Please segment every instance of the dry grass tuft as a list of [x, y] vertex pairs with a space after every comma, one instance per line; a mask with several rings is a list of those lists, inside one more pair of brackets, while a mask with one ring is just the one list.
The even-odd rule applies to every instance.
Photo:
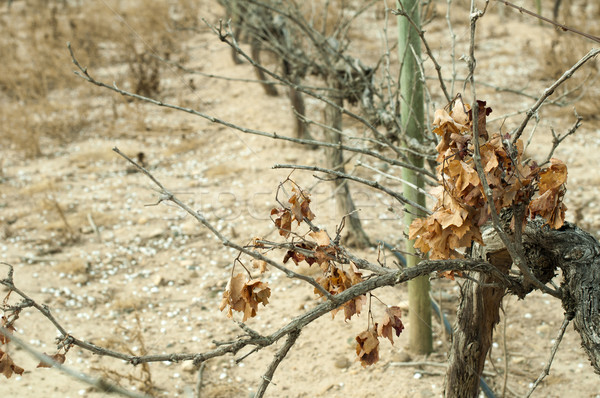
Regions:
[[[0, 52], [3, 56], [3, 71], [0, 75], [0, 121], [5, 130], [0, 137], [0, 146], [17, 150], [30, 157], [43, 155], [56, 146], [79, 139], [82, 134], [90, 134], [88, 127], [94, 123], [103, 123], [111, 109], [109, 100], [110, 94], [87, 85], [73, 74], [73, 67], [65, 43], [70, 41], [80, 61], [98, 75], [110, 74], [112, 80], [122, 82], [124, 87], [144, 95], [154, 96], [159, 93], [165, 69], [159, 58], [178, 59], [185, 56], [181, 47], [182, 37], [191, 34], [173, 27], [195, 25], [199, 5], [189, 0], [178, 0], [170, 2], [147, 2], [142, 0], [94, 2], [48, 2], [40, 0], [29, 0], [12, 4], [10, 8], [0, 6]], [[89, 96], [101, 99], [96, 106], [106, 108], [100, 112], [89, 108]], [[67, 95], [73, 100], [68, 103], [88, 104], [85, 106], [65, 106], [62, 100]]]
[[[540, 58], [544, 60], [540, 69], [537, 74], [538, 78], [550, 81], [554, 81], [593, 48], [593, 43], [584, 38], [568, 32], [557, 31], [552, 34], [552, 38], [543, 50]], [[597, 60], [590, 60], [580, 73], [576, 74], [559, 89], [557, 94], [568, 93], [567, 98], [576, 103], [577, 112], [585, 119], [598, 118], [600, 95], [600, 90], [594, 82], [600, 77], [600, 65]], [[564, 24], [593, 35], [600, 35], [600, 26], [597, 22], [600, 15], [600, 3], [587, 0], [579, 0], [562, 4], [558, 21]]]

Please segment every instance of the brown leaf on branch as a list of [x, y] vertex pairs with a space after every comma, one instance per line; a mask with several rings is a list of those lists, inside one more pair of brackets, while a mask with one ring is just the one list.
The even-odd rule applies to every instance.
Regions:
[[[424, 253], [429, 253], [430, 259], [446, 259], [463, 257], [459, 249], [467, 247], [474, 241], [482, 243], [480, 227], [490, 219], [492, 213], [520, 203], [529, 203], [528, 216], [532, 218], [538, 215], [544, 217], [550, 226], [557, 228], [563, 225], [566, 206], [562, 203], [567, 175], [566, 165], [553, 158], [549, 167], [541, 172], [535, 163], [523, 163], [523, 142], [519, 140], [513, 144], [508, 136], [504, 137], [499, 133], [490, 134], [487, 130], [486, 119], [491, 110], [484, 101], [477, 101], [478, 116], [477, 125], [480, 137], [479, 146], [483, 171], [492, 194], [491, 204], [487, 199], [476, 169], [474, 156], [475, 148], [472, 139], [473, 130], [472, 109], [459, 98], [454, 101], [452, 111], [441, 109], [436, 111], [434, 121], [434, 132], [442, 137], [437, 147], [439, 164], [437, 170], [440, 185], [430, 192], [437, 198], [433, 213], [426, 218], [414, 220], [409, 227], [409, 239], [415, 239], [414, 247]], [[444, 275], [451, 278], [458, 274], [450, 272]], [[540, 191], [537, 197], [530, 201], [536, 190]]]
[[543, 217], [551, 228], [558, 229], [564, 224], [565, 214], [567, 207], [562, 201], [566, 190], [565, 186], [567, 178], [567, 167], [562, 161], [553, 158], [549, 167], [539, 173], [539, 196], [530, 202], [528, 209], [530, 217], [534, 217], [537, 215]]
[[0, 374], [3, 374], [7, 379], [11, 377], [13, 373], [20, 375], [24, 374], [24, 369], [15, 364], [10, 356], [4, 351], [0, 350]]
[[[362, 275], [353, 263], [348, 272], [340, 268], [331, 265], [329, 271], [325, 276], [317, 278], [317, 282], [326, 290], [333, 295], [337, 295], [356, 284], [362, 282]], [[331, 311], [332, 319], [339, 311], [344, 310], [345, 320], [349, 320], [354, 315], [360, 314], [363, 306], [366, 302], [366, 295], [362, 295], [348, 301], [341, 306]], [[322, 296], [322, 292], [315, 288], [314, 290], [315, 294]]]
[[325, 230], [322, 230], [318, 231], [310, 231], [309, 236], [313, 238], [316, 242], [318, 246], [327, 246], [331, 244], [330, 239], [326, 231]]
[[304, 200], [301, 204], [301, 212], [304, 217], [305, 217], [310, 221], [311, 221], [315, 218], [315, 214], [312, 212], [310, 208], [309, 209], [310, 200], [306, 199], [308, 200]]
[[463, 275], [461, 271], [454, 270], [450, 270], [448, 271], [438, 272], [437, 275], [438, 277], [443, 278], [445, 278], [454, 281], [456, 276], [460, 277], [464, 276]]
[[302, 222], [305, 217], [310, 221], [315, 218], [314, 212], [313, 214], [309, 207], [310, 201], [310, 194], [300, 189], [293, 185], [292, 190], [293, 194], [288, 201], [291, 205], [291, 212], [293, 216], [292, 221], [294, 220], [297, 221], [298, 225]]
[[[492, 109], [486, 106], [486, 101], [477, 100], [478, 110], [478, 132], [481, 142], [484, 142], [488, 140], [488, 134], [486, 124], [486, 117], [492, 113]], [[469, 115], [472, 121], [472, 111]]]
[[232, 311], [242, 312], [244, 314], [243, 319], [244, 323], [248, 318], [256, 316], [259, 302], [265, 306], [268, 302], [271, 292], [268, 284], [256, 279], [245, 281], [244, 274], [239, 273], [231, 278], [223, 295], [223, 299], [220, 308], [221, 311], [228, 307], [228, 312], [227, 316], [230, 318], [234, 317]]
[[238, 273], [237, 275], [231, 278], [223, 294], [223, 299], [220, 308], [221, 311], [228, 306], [228, 317], [231, 318], [233, 317], [232, 310], [240, 312], [244, 312], [245, 305], [244, 301], [241, 295], [241, 293], [244, 283], [244, 276], [242, 273]]
[[558, 190], [562, 185], [566, 183], [567, 179], [567, 167], [562, 161], [558, 159], [552, 158], [550, 161], [551, 165], [546, 169], [540, 172], [539, 179], [539, 190], [540, 194], [542, 194], [549, 190]]
[[[9, 324], [9, 320], [8, 319], [4, 314], [1, 318], [1, 320], [0, 325], [11, 333], [15, 331], [16, 330], [13, 324]], [[10, 342], [10, 338], [4, 335], [5, 334], [0, 334], [0, 344], [6, 344]]]
[[[304, 241], [293, 245], [296, 250], [292, 249], [288, 250], [285, 255], [283, 261], [285, 264], [291, 258], [297, 266], [301, 261], [306, 261], [310, 265], [317, 261], [316, 258], [311, 256], [308, 252], [313, 252], [315, 245], [314, 243], [308, 241]], [[304, 251], [304, 253], [301, 252]]]
[[271, 210], [271, 215], [278, 215], [274, 222], [278, 229], [280, 235], [286, 238], [290, 235], [291, 231], [292, 219], [292, 215], [288, 209], [277, 209], [275, 208]]
[[265, 307], [268, 303], [268, 299], [271, 293], [267, 283], [264, 283], [257, 279], [254, 279], [246, 282], [242, 291], [242, 297], [246, 304], [245, 306], [243, 322], [245, 322], [248, 318], [256, 316], [259, 302]]
[[[343, 305], [344, 313], [344, 320], [346, 321], [350, 320], [353, 315], [357, 315], [361, 313], [363, 305], [365, 305], [367, 301], [366, 295], [361, 295], [347, 302]], [[336, 310], [332, 311], [332, 317], [334, 317], [337, 312], [341, 307]]]
[[356, 352], [359, 359], [363, 367], [374, 364], [379, 361], [379, 342], [376, 331], [372, 329], [370, 329], [360, 333], [360, 334], [356, 336], [357, 345], [356, 346]]
[[375, 328], [378, 335], [384, 338], [388, 338], [392, 344], [394, 344], [393, 337], [394, 332], [398, 338], [404, 328], [404, 326], [401, 320], [402, 310], [398, 306], [387, 307], [382, 324], [376, 324]]
[[[57, 353], [51, 356], [47, 354], [44, 354], [50, 357], [51, 359], [60, 364], [64, 364], [66, 357], [66, 355], [62, 353]], [[40, 368], [51, 368], [52, 366], [42, 361], [35, 367]]]

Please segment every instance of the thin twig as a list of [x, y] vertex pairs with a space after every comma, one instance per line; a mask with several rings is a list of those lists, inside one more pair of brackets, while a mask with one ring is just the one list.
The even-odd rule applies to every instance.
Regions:
[[196, 395], [195, 393], [196, 398], [201, 398], [202, 393], [201, 395], [203, 380], [203, 373], [207, 362], [202, 362], [198, 370], [196, 388]]
[[277, 368], [284, 358], [285, 358], [289, 351], [296, 341], [300, 334], [300, 329], [290, 333], [287, 338], [285, 344], [278, 350], [264, 375], [255, 396], [257, 398], [262, 398], [268, 386], [272, 383], [272, 379], [275, 372]]
[[565, 314], [562, 324], [560, 328], [557, 336], [552, 347], [549, 359], [547, 363], [542, 372], [538, 378], [533, 384], [526, 396], [526, 398], [529, 398], [534, 391], [537, 387], [549, 373], [550, 369], [556, 353], [565, 333], [567, 327], [570, 322], [569, 314]]
[[419, 36], [426, 49], [426, 53], [433, 63], [440, 83], [440, 86], [448, 103], [452, 101], [452, 96], [448, 93], [441, 71], [441, 67], [434, 56], [422, 29], [420, 29], [404, 8], [402, 2], [398, 2], [400, 9], [391, 10], [392, 14], [402, 16], [407, 19], [412, 26], [415, 31]]
[[102, 244], [103, 240], [100, 232], [94, 221], [93, 217], [91, 213], [88, 213], [87, 216], [88, 222], [93, 231], [95, 232], [98, 239], [98, 242]]
[[542, 16], [536, 13], [524, 8], [513, 4], [505, 0], [495, 0], [502, 3], [507, 6], [518, 10], [519, 12], [527, 14], [545, 22], [549, 23], [559, 28], [564, 31], [569, 31], [571, 32], [589, 39], [595, 42], [600, 43], [600, 37], [595, 36], [578, 30], [574, 28], [568, 26]]
[[119, 386], [101, 378], [94, 378], [57, 362], [47, 355], [36, 350], [5, 328], [0, 326], [0, 333], [8, 339], [10, 339], [10, 343], [14, 344], [27, 352], [42, 363], [55, 368], [61, 372], [75, 379], [94, 387], [98, 391], [106, 393], [112, 393], [134, 398], [149, 398], [149, 396], [140, 394], [124, 389]]
[[359, 160], [357, 160], [356, 163], [357, 166], [365, 167], [366, 168], [389, 179], [400, 182], [425, 195], [431, 199], [436, 201], [436, 198], [427, 191], [408, 181], [404, 179], [384, 172], [374, 167], [362, 162]]
[[[296, 83], [271, 71], [255, 61], [242, 50], [234, 41], [228, 40], [229, 34], [223, 34], [222, 28], [217, 29], [211, 25], [206, 21], [204, 21], [218, 36], [220, 40], [226, 43], [236, 50], [236, 52], [245, 58], [254, 67], [278, 81], [297, 91], [312, 97], [332, 107], [338, 111], [360, 122], [388, 147], [399, 155], [403, 154], [396, 145], [395, 145], [370, 122], [363, 117], [338, 104], [334, 101], [324, 96], [307, 89], [303, 86]], [[340, 56], [341, 60], [345, 61], [354, 71], [356, 67], [344, 57]], [[320, 47], [325, 46], [331, 46], [326, 39], [320, 43]], [[297, 19], [287, 14], [281, 14], [297, 22]], [[327, 65], [330, 71], [334, 71], [337, 69], [332, 65]], [[337, 49], [331, 48], [334, 53], [337, 53]], [[328, 61], [328, 57], [323, 57], [324, 61]], [[306, 32], [311, 29], [307, 28], [303, 29]], [[247, 0], [248, 2], [257, 3], [251, 0]], [[273, 11], [280, 13], [280, 11], [273, 9]], [[329, 54], [330, 51], [323, 54]]]
[[407, 163], [381, 155], [376, 151], [334, 143], [325, 142], [316, 140], [294, 138], [280, 135], [276, 133], [268, 133], [263, 131], [247, 128], [195, 110], [193, 109], [179, 106], [123, 90], [112, 84], [112, 86], [97, 80], [90, 75], [86, 68], [81, 65], [75, 57], [72, 49], [70, 43], [67, 44], [73, 62], [79, 71], [75, 71], [76, 75], [97, 86], [105, 88], [118, 93], [124, 96], [133, 98], [162, 107], [173, 109], [192, 114], [210, 121], [210, 122], [219, 124], [247, 134], [257, 135], [273, 139], [279, 139], [309, 146], [332, 147], [347, 151], [365, 154], [379, 159], [392, 165], [401, 167], [413, 170], [418, 173], [422, 174], [435, 180], [436, 178], [435, 174], [423, 168], [419, 168]]
[[231, 241], [223, 235], [201, 214], [182, 202], [163, 186], [150, 172], [123, 153], [116, 147], [112, 150], [131, 163], [144, 174], [149, 178], [160, 188], [161, 192], [157, 204], [164, 201], [170, 201], [174, 203], [193, 217], [212, 232], [222, 243], [225, 246], [233, 248], [252, 257], [263, 261], [285, 273], [288, 277], [302, 280], [310, 284], [329, 299], [333, 297], [330, 293], [311, 277], [306, 276], [295, 272], [284, 266], [255, 251], [250, 250]]
[[336, 177], [355, 181], [373, 188], [382, 191], [404, 204], [407, 204], [416, 208], [422, 211], [426, 214], [432, 214], [431, 210], [417, 203], [406, 198], [402, 195], [382, 185], [378, 182], [350, 175], [340, 171], [315, 166], [295, 165], [277, 164], [272, 167], [275, 169], [290, 169], [307, 170], [321, 172], [336, 176]]
[[575, 64], [550, 86], [545, 89], [543, 93], [532, 107], [526, 112], [526, 116], [519, 127], [512, 133], [512, 143], [515, 144], [522, 134], [529, 121], [544, 103], [549, 96], [553, 94], [556, 88], [557, 88], [567, 80], [581, 67], [592, 58], [596, 57], [600, 53], [600, 49], [596, 48], [591, 50]]
[[569, 136], [575, 133], [582, 123], [583, 118], [575, 111], [576, 121], [572, 127], [566, 133], [561, 136], [557, 135], [553, 129], [551, 130], [553, 137], [553, 142], [552, 147], [546, 159], [542, 162], [540, 166], [542, 166], [549, 163], [556, 149], [560, 144], [565, 139]]

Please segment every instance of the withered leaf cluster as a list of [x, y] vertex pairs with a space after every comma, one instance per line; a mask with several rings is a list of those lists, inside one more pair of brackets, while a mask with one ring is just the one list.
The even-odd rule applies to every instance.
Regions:
[[268, 283], [255, 279], [248, 280], [242, 273], [238, 273], [237, 275], [231, 278], [224, 293], [220, 309], [221, 310], [228, 308], [228, 317], [233, 318], [232, 311], [243, 312], [243, 322], [252, 317], [256, 316], [259, 302], [265, 306], [268, 302], [271, 292]]
[[290, 235], [292, 227], [292, 222], [296, 221], [299, 226], [305, 219], [312, 221], [315, 217], [309, 206], [311, 201], [310, 198], [310, 194], [294, 185], [292, 189], [293, 194], [288, 200], [291, 206], [288, 208], [273, 208], [271, 211], [271, 215], [276, 217], [274, 221], [279, 230], [280, 235], [286, 238]]
[[440, 109], [435, 112], [433, 131], [441, 137], [437, 150], [439, 186], [433, 189], [432, 193], [437, 199], [433, 214], [426, 218], [417, 219], [409, 226], [409, 239], [415, 239], [415, 247], [423, 253], [429, 253], [431, 259], [446, 259], [463, 257], [457, 249], [470, 246], [473, 241], [482, 243], [480, 227], [489, 220], [491, 212], [516, 205], [527, 205], [527, 215], [532, 218], [538, 215], [544, 218], [553, 229], [563, 225], [566, 207], [562, 202], [566, 189], [567, 167], [560, 161], [552, 158], [550, 167], [540, 168], [535, 163], [529, 164], [523, 162], [523, 144], [520, 139], [512, 146], [509, 137], [504, 137], [499, 133], [490, 134], [487, 130], [486, 118], [491, 112], [484, 101], [477, 101], [479, 142], [481, 163], [488, 185], [491, 189], [494, 209], [490, 209], [475, 164], [474, 153], [472, 109], [468, 104], [463, 104], [459, 97], [454, 103], [452, 110]]
[[[310, 222], [316, 217], [310, 208], [310, 195], [288, 179], [293, 184], [292, 195], [288, 202], [290, 206], [283, 205], [270, 211], [280, 236], [284, 237], [287, 242], [283, 245], [269, 242], [255, 237], [250, 244], [258, 254], [260, 250], [265, 256], [272, 248], [286, 247], [283, 263], [293, 262], [296, 266], [303, 262], [311, 266], [318, 266], [319, 275], [314, 279], [323, 289], [315, 288], [314, 293], [321, 297], [328, 295], [323, 291], [336, 296], [360, 283], [366, 278], [354, 263], [346, 255], [343, 247], [339, 246], [337, 238], [332, 240], [326, 231], [317, 228]], [[239, 273], [231, 278], [223, 295], [221, 310], [227, 309], [229, 318], [233, 316], [234, 311], [243, 313], [243, 321], [255, 316], [260, 302], [266, 306], [271, 293], [268, 284]], [[376, 363], [379, 358], [379, 338], [387, 338], [393, 344], [393, 336], [399, 337], [404, 327], [401, 318], [401, 308], [387, 306], [381, 322], [377, 323], [373, 319], [369, 301], [369, 328], [356, 337], [357, 344], [356, 351], [359, 361], [365, 366]], [[349, 320], [355, 315], [359, 315], [368, 302], [367, 295], [363, 294], [348, 301], [331, 311], [332, 317], [343, 310], [345, 322]], [[262, 259], [253, 259], [252, 267], [264, 273], [268, 263]], [[309, 231], [301, 233], [298, 227], [303, 223], [309, 226]], [[235, 264], [241, 264], [250, 275], [249, 271], [238, 257]]]
[[374, 324], [374, 326], [362, 332], [356, 336], [356, 352], [359, 360], [363, 367], [376, 363], [379, 359], [379, 337], [388, 338], [393, 345], [393, 337], [394, 333], [398, 338], [405, 327], [400, 319], [402, 311], [398, 306], [391, 306], [386, 309], [383, 322]]

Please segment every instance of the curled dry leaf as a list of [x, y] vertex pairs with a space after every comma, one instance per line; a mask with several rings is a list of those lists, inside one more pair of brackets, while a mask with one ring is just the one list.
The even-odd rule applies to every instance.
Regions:
[[[352, 264], [348, 272], [342, 269], [334, 266], [330, 266], [329, 271], [325, 276], [317, 278], [317, 281], [322, 287], [333, 295], [339, 294], [354, 285], [362, 281], [362, 275], [354, 265]], [[345, 316], [345, 321], [350, 320], [352, 316], [360, 314], [363, 306], [366, 302], [366, 295], [361, 295], [348, 301], [341, 306], [331, 311], [332, 318], [343, 309]], [[322, 294], [316, 287], [314, 290], [315, 294], [322, 296]]]
[[567, 207], [562, 201], [566, 190], [565, 186], [567, 178], [567, 167], [562, 161], [552, 158], [550, 166], [539, 173], [539, 196], [532, 200], [528, 207], [529, 214], [532, 218], [538, 215], [544, 218], [551, 228], [558, 229], [564, 224], [565, 214]]
[[[51, 356], [47, 354], [43, 353], [51, 358], [51, 359], [60, 364], [64, 364], [66, 357], [66, 355], [62, 353], [57, 353]], [[40, 368], [51, 368], [52, 366], [42, 361], [35, 367]]]
[[363, 367], [374, 364], [379, 360], [379, 342], [376, 331], [372, 329], [367, 330], [362, 332], [356, 336], [357, 345], [356, 346], [356, 352], [359, 359]]
[[314, 213], [310, 209], [310, 194], [298, 188], [294, 185], [292, 189], [293, 194], [288, 201], [291, 205], [291, 212], [293, 216], [293, 220], [297, 221], [298, 225], [306, 218], [311, 222], [315, 217]]
[[448, 270], [450, 271], [438, 272], [437, 275], [438, 277], [443, 278], [445, 278], [454, 281], [456, 276], [461, 277], [463, 277], [463, 273], [461, 271], [455, 270]]
[[227, 316], [230, 318], [234, 317], [232, 311], [242, 312], [244, 314], [243, 318], [243, 322], [252, 317], [256, 316], [259, 302], [265, 306], [268, 302], [271, 292], [268, 284], [256, 279], [245, 281], [244, 274], [239, 273], [231, 278], [223, 295], [223, 299], [220, 308], [221, 311], [228, 307], [228, 312]]
[[0, 374], [3, 374], [6, 378], [10, 378], [14, 372], [15, 373], [21, 376], [24, 372], [24, 369], [15, 364], [9, 354], [1, 350], [0, 351]]
[[310, 231], [309, 236], [313, 238], [316, 242], [318, 246], [329, 246], [331, 242], [329, 237], [326, 231], [325, 230], [322, 230], [318, 231]]
[[286, 238], [290, 235], [291, 231], [292, 219], [292, 215], [288, 209], [279, 209], [273, 208], [270, 214], [277, 216], [274, 222], [278, 229], [280, 235]]
[[398, 338], [405, 327], [404, 326], [401, 320], [402, 311], [400, 307], [395, 306], [391, 306], [386, 309], [383, 321], [381, 324], [376, 324], [375, 327], [377, 331], [378, 336], [389, 339], [392, 344], [394, 344], [393, 337], [394, 332]]

